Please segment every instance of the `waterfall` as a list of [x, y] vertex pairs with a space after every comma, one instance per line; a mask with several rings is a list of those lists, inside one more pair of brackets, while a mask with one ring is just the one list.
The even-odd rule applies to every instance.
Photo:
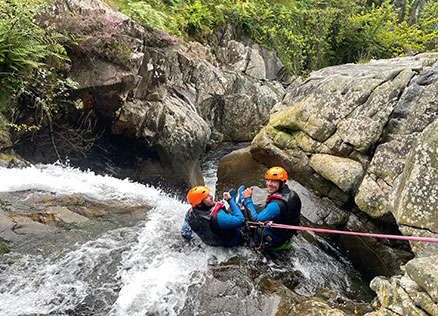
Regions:
[[[210, 264], [224, 261], [236, 255], [249, 264], [254, 256], [261, 256], [250, 249], [243, 247], [232, 249], [208, 247], [197, 239], [188, 243], [180, 237], [180, 228], [189, 206], [186, 202], [167, 195], [161, 190], [126, 179], [118, 179], [63, 165], [55, 164], [20, 169], [0, 168], [0, 192], [23, 192], [46, 191], [58, 194], [81, 194], [94, 200], [109, 201], [146, 205], [143, 220], [131, 227], [119, 227], [104, 231], [88, 241], [78, 242], [59, 252], [46, 255], [11, 252], [0, 257], [0, 316], [14, 316], [34, 314], [43, 315], [109, 315], [114, 316], [131, 315], [179, 315], [186, 302], [188, 290], [191, 285], [203, 284]], [[303, 280], [296, 289], [299, 294], [312, 295], [317, 287], [321, 286], [348, 292], [356, 275], [344, 272], [353, 269], [345, 259], [334, 258], [327, 253], [298, 235], [293, 242], [295, 255], [287, 266], [282, 266], [282, 261], [267, 262], [265, 269], [278, 272], [292, 267], [303, 275]], [[93, 229], [100, 223], [97, 219], [93, 224], [79, 229]], [[319, 237], [315, 236], [329, 248], [333, 248]]]

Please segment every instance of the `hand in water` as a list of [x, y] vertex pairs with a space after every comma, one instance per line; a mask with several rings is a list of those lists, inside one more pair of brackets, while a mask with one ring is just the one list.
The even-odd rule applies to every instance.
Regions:
[[183, 238], [187, 240], [191, 240], [192, 238], [192, 231], [190, 227], [187, 222], [184, 222], [183, 226], [181, 228], [181, 234]]

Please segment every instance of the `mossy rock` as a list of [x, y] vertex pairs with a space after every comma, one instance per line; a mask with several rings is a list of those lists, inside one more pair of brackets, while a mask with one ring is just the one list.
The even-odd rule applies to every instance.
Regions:
[[394, 203], [393, 212], [399, 224], [429, 230], [438, 234], [438, 221], [436, 220], [438, 215], [438, 188], [436, 184], [438, 183], [438, 160], [437, 156], [438, 148], [438, 121], [435, 121], [426, 128], [418, 138], [411, 150], [406, 161], [406, 166], [401, 177], [397, 190], [394, 195]]
[[0, 148], [11, 146], [12, 142], [11, 141], [11, 137], [9, 131], [8, 132], [9, 129], [6, 124], [7, 122], [3, 115], [0, 112]]
[[310, 161], [310, 165], [316, 172], [329, 181], [333, 183], [344, 192], [347, 192], [357, 187], [363, 175], [364, 171], [361, 163], [348, 158], [339, 157], [325, 154], [314, 154]]

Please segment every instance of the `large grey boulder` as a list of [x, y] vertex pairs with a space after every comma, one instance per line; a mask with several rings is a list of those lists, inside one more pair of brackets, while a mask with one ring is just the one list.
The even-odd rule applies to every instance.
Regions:
[[[361, 211], [349, 215], [348, 220], [342, 229], [382, 233], [368, 218], [378, 219], [382, 230], [386, 223], [391, 227], [397, 226], [404, 235], [437, 236], [437, 169], [436, 165], [438, 109], [436, 105], [438, 80], [438, 52], [414, 56], [374, 61], [367, 64], [334, 66], [312, 73], [306, 81], [288, 92], [282, 102], [277, 103], [272, 110], [269, 122], [255, 138], [249, 148], [240, 152], [246, 156], [241, 161], [238, 152], [234, 153], [233, 170], [245, 170], [243, 165], [252, 159], [267, 168], [281, 164], [288, 172], [289, 176], [324, 196], [330, 197], [349, 209]], [[399, 243], [363, 238], [359, 244], [341, 236], [338, 241], [339, 246], [350, 253], [355, 264], [362, 266], [371, 276], [376, 274], [389, 276], [399, 269], [400, 265], [412, 258], [409, 247], [418, 255], [427, 247], [422, 242]], [[416, 306], [421, 306], [403, 299], [402, 302], [410, 312], [422, 314]], [[384, 281], [374, 288], [384, 303], [387, 297], [380, 293], [379, 288], [389, 288]], [[417, 279], [425, 272], [419, 268]], [[251, 179], [257, 181], [258, 174]]]
[[438, 255], [433, 256], [416, 258], [412, 260], [406, 264], [406, 271], [409, 276], [419, 284], [421, 288], [425, 290], [432, 299], [434, 303], [438, 303], [438, 276], [436, 272], [436, 266], [438, 263]]
[[438, 67], [434, 64], [438, 59], [438, 52], [415, 56], [375, 61], [365, 64], [353, 64], [329, 67], [312, 73], [306, 81], [286, 94], [282, 102], [277, 103], [271, 112], [269, 123], [254, 139], [250, 149], [254, 159], [268, 167], [278, 163], [286, 168], [293, 178], [324, 195], [348, 204], [353, 200], [360, 209], [373, 217], [394, 223], [394, 215], [390, 195], [397, 190], [397, 181], [405, 167], [406, 158], [414, 142], [423, 130], [435, 120], [438, 115], [438, 110], [435, 104], [438, 80]]
[[226, 68], [241, 72], [253, 78], [264, 80], [279, 80], [285, 83], [289, 83], [295, 79], [286, 75], [285, 68], [275, 52], [271, 51], [256, 43], [243, 33], [235, 30], [231, 25], [226, 25], [221, 31], [217, 32], [217, 51], [216, 55], [219, 61], [223, 63]]
[[243, 142], [251, 140], [267, 122], [271, 108], [282, 99], [285, 92], [283, 85], [269, 80], [276, 79], [283, 67], [277, 56], [258, 45], [251, 43], [240, 43], [233, 39], [218, 41], [218, 59], [210, 47], [198, 43], [173, 40], [159, 47], [148, 46], [146, 39], [148, 32], [128, 18], [98, 0], [66, 1], [64, 6], [68, 9], [98, 9], [110, 15], [126, 28], [126, 34], [132, 43], [132, 68], [126, 69], [93, 56], [95, 60], [90, 68], [90, 58], [86, 56], [73, 60], [73, 77], [80, 85], [78, 93], [88, 109], [93, 109], [100, 119], [111, 124], [111, 133], [136, 141], [146, 154], [135, 167], [131, 176], [138, 180], [147, 181], [151, 176], [182, 187], [187, 187], [204, 183], [198, 161], [207, 148], [216, 146], [223, 141]]
[[[436, 104], [438, 79], [438, 68], [435, 66], [427, 68], [416, 76], [402, 94], [388, 122], [380, 144], [376, 148], [365, 177], [355, 198], [356, 202], [362, 210], [375, 217], [386, 216], [393, 213], [398, 218], [398, 206], [392, 204], [399, 198], [393, 195], [400, 191], [396, 184], [405, 185], [401, 182], [397, 181], [405, 168], [406, 159], [414, 143], [426, 127], [436, 120], [438, 113]], [[417, 168], [421, 168], [417, 162]]]
[[397, 190], [395, 191], [393, 199], [393, 211], [398, 223], [410, 227], [415, 227], [427, 230], [438, 234], [438, 168], [438, 120], [436, 120], [423, 131], [414, 144], [406, 161], [404, 170], [398, 182]]

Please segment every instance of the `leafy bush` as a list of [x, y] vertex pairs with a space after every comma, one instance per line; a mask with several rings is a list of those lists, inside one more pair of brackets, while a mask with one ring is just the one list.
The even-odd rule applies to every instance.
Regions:
[[390, 0], [386, 0], [379, 8], [374, 5], [367, 11], [362, 12], [351, 17], [348, 24], [341, 31], [338, 36], [338, 41], [348, 48], [351, 58], [356, 60], [368, 60], [371, 58], [388, 58], [412, 51], [417, 52], [424, 51], [424, 47], [422, 39], [422, 32], [417, 24], [409, 25], [406, 20], [400, 22], [398, 13], [390, 2]]
[[333, 64], [337, 62], [335, 47], [335, 36], [347, 21], [349, 15], [357, 9], [359, 2], [342, 0], [334, 2], [319, 0], [309, 0], [298, 2], [294, 5], [290, 4], [286, 7], [282, 3], [275, 5], [267, 1], [260, 0], [256, 2], [250, 2], [245, 9], [229, 13], [229, 20], [240, 29], [249, 33], [254, 40], [276, 51], [278, 55], [288, 70], [295, 75], [301, 75], [313, 70]]
[[128, 10], [124, 10], [124, 13], [128, 15], [139, 23], [145, 27], [150, 30], [164, 30], [166, 22], [166, 15], [158, 10], [154, 9], [151, 5], [145, 2], [141, 1], [138, 2], [134, 1], [130, 1], [128, 4]]
[[[27, 105], [50, 116], [50, 112], [57, 107], [53, 102], [62, 95], [66, 97], [68, 93], [65, 87], [74, 85], [70, 80], [66, 79], [64, 66], [69, 60], [65, 49], [60, 43], [63, 37], [57, 33], [48, 33], [35, 22], [40, 14], [49, 14], [48, 10], [49, 4], [42, 0], [9, 0], [0, 2], [0, 111], [5, 112], [10, 110], [20, 102], [26, 99]], [[55, 93], [57, 98], [51, 97]]]
[[420, 15], [418, 20], [419, 26], [423, 34], [422, 42], [424, 43], [425, 50], [431, 51], [438, 47], [438, 2], [427, 2]]

